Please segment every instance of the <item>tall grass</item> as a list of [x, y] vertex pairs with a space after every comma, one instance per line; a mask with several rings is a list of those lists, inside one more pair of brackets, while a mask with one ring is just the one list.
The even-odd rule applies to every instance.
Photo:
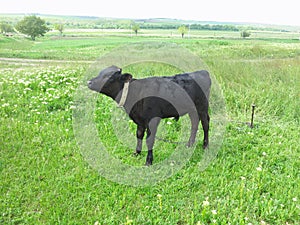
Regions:
[[[298, 60], [290, 59], [292, 60], [253, 61], [255, 62], [225, 62], [214, 64], [213, 68], [215, 72], [219, 76], [224, 88], [225, 95], [227, 99], [227, 106], [230, 112], [233, 113], [234, 117], [244, 114], [244, 116], [250, 115], [249, 110], [251, 110], [251, 104], [256, 104], [257, 114], [263, 117], [276, 120], [291, 121], [299, 123], [299, 79], [299, 71]], [[296, 104], [289, 104], [292, 102]]]

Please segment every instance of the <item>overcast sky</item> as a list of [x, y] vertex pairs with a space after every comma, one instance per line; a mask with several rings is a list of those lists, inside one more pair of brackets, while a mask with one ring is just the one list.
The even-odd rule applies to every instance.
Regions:
[[30, 14], [35, 13], [61, 15], [71, 15], [90, 16], [105, 17], [128, 18], [136, 19], [137, 18], [167, 18], [206, 21], [243, 22], [249, 22], [273, 24], [296, 25], [300, 26], [300, 13], [299, 0], [248, 0], [246, 1], [240, 0], [149, 0], [145, 1], [141, 0], [87, 0], [82, 1], [70, 0], [0, 0], [0, 13], [25, 13]]

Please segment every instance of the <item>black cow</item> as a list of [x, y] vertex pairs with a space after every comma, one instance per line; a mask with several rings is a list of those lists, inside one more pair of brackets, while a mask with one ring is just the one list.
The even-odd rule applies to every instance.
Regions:
[[211, 80], [208, 72], [204, 70], [189, 73], [179, 74], [174, 76], [152, 77], [141, 79], [134, 79], [131, 74], [126, 73], [122, 74], [122, 69], [115, 66], [111, 66], [101, 71], [98, 76], [88, 81], [88, 87], [92, 90], [105, 94], [113, 99], [121, 106], [123, 106], [126, 112], [129, 116], [137, 125], [137, 145], [135, 154], [140, 154], [142, 147], [142, 141], [145, 131], [147, 132], [146, 144], [148, 148], [148, 152], [146, 160], [146, 165], [151, 165], [153, 160], [153, 156], [152, 152], [155, 136], [159, 123], [162, 118], [166, 118], [175, 117], [176, 120], [181, 116], [188, 113], [191, 121], [191, 134], [187, 146], [194, 145], [200, 119], [201, 121], [204, 133], [203, 148], [207, 148], [209, 141], [208, 135], [210, 119], [208, 113], [210, 88], [211, 86]]

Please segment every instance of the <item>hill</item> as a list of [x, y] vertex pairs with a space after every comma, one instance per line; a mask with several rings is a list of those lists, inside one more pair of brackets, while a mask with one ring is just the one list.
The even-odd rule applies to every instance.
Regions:
[[[35, 14], [47, 21], [47, 25], [53, 25], [59, 23], [63, 23], [66, 28], [73, 28], [96, 29], [128, 29], [132, 23], [138, 23], [142, 29], [177, 29], [179, 26], [184, 25], [190, 26], [190, 29], [201, 30], [246, 30], [244, 29], [253, 30], [278, 31], [291, 32], [300, 31], [300, 27], [266, 24], [241, 23], [231, 22], [209, 21], [183, 20], [179, 19], [165, 18], [134, 19], [126, 18], [108, 18], [89, 16], [71, 16], [57, 15]], [[0, 22], [6, 22], [12, 25], [14, 25], [27, 14], [0, 14]]]

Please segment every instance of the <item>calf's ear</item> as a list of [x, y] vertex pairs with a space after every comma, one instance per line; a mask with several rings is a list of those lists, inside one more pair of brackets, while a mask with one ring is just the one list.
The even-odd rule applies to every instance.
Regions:
[[124, 73], [126, 74], [122, 74], [121, 79], [123, 82], [128, 82], [132, 79], [132, 75], [128, 73]]

